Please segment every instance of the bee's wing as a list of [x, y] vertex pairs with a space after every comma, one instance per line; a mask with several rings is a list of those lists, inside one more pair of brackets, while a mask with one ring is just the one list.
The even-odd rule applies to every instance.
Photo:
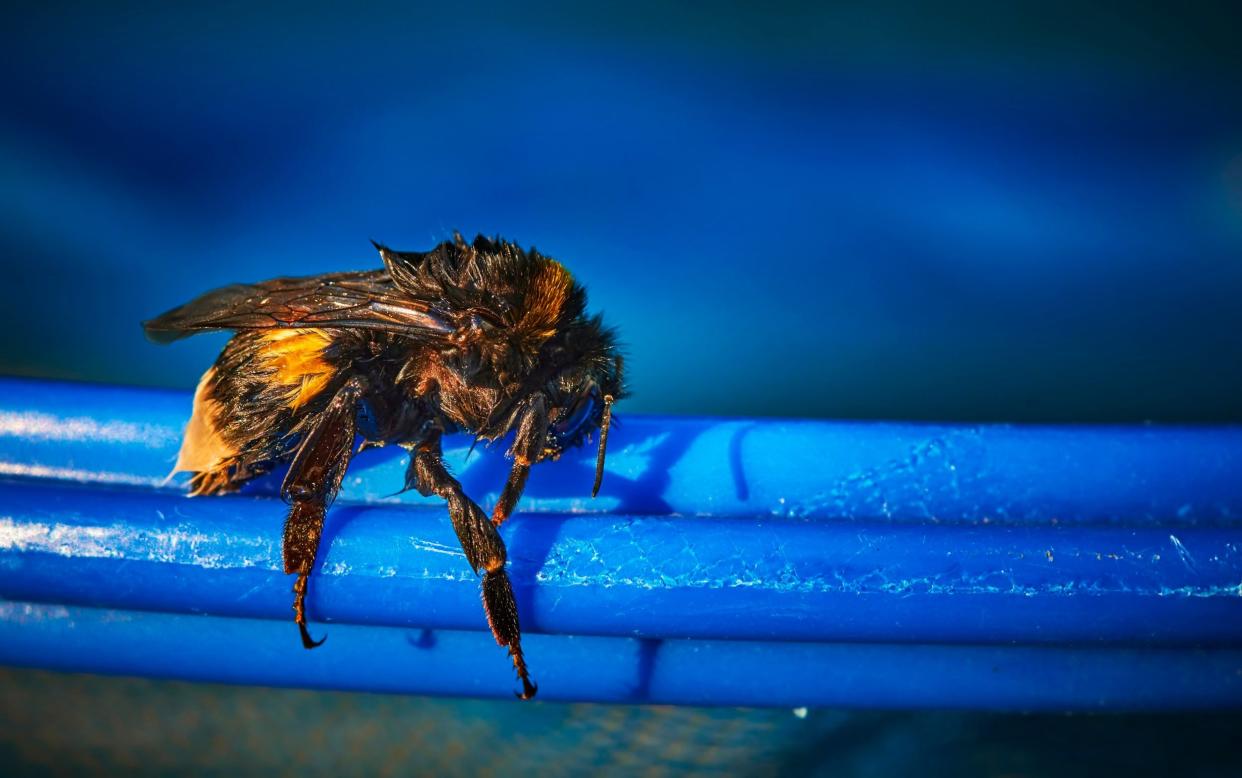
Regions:
[[144, 323], [146, 334], [153, 342], [166, 343], [203, 331], [226, 329], [255, 329], [321, 327], [373, 329], [425, 337], [436, 337], [449, 333], [452, 328], [434, 312], [426, 301], [415, 299], [395, 288], [386, 272], [378, 270], [297, 278], [279, 278], [252, 285], [238, 284], [216, 289]]

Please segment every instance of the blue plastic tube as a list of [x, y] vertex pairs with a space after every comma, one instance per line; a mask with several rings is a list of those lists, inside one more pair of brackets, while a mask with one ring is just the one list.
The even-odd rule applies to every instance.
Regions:
[[[1012, 646], [668, 640], [533, 635], [523, 639], [540, 685], [539, 699], [635, 703], [866, 708], [953, 708], [1011, 710], [1172, 710], [1237, 708], [1242, 700], [1242, 649], [1187, 650], [1119, 647]], [[486, 633], [335, 625], [327, 643], [317, 651], [304, 651], [284, 622], [105, 610], [10, 602], [0, 604], [0, 663], [45, 668], [247, 684], [506, 698], [516, 686], [503, 653]]]
[[[1211, 644], [1242, 645], [1242, 526], [1230, 527], [1007, 526], [919, 525], [900, 523], [599, 515], [525, 514], [501, 528], [510, 550], [510, 570], [526, 631], [563, 634], [799, 641]], [[71, 489], [0, 483], [0, 597], [113, 608], [287, 620], [291, 600], [281, 562], [280, 530], [286, 506], [276, 498], [221, 497], [189, 499], [165, 493]], [[444, 509], [343, 505], [331, 512], [308, 600], [311, 620], [484, 631], [477, 577], [469, 570]]]
[[[600, 498], [590, 502], [591, 452], [537, 467], [518, 514], [504, 527], [528, 650], [545, 698], [762, 705], [935, 706], [1056, 709], [1242, 707], [1242, 430], [1235, 428], [1073, 428], [626, 418], [610, 443], [609, 469]], [[0, 380], [0, 598], [0, 661], [14, 664], [212, 680], [448, 694], [507, 694], [506, 662], [486, 632], [477, 589], [441, 504], [396, 491], [404, 475], [403, 451], [369, 451], [358, 457], [329, 520], [308, 604], [314, 630], [333, 636], [319, 652], [302, 652], [289, 619], [290, 579], [281, 572], [279, 541], [285, 506], [274, 496], [276, 477], [233, 497], [188, 499], [168, 476], [189, 410], [187, 393]], [[499, 451], [466, 455], [468, 440], [454, 440], [449, 455], [468, 492], [487, 505], [508, 471]]]
[[[589, 447], [533, 469], [522, 512], [605, 512], [632, 515], [726, 516], [823, 519], [1050, 523], [1108, 521], [1165, 526], [1242, 521], [1242, 427], [1075, 427], [915, 424], [685, 418], [626, 415], [622, 406], [609, 446], [608, 467], [600, 497], [588, 498], [594, 473], [594, 450]], [[190, 409], [189, 393], [0, 378], [0, 474], [180, 491], [181, 478], [167, 481]], [[353, 461], [340, 500], [435, 505], [438, 501], [409, 492], [392, 497], [404, 482], [406, 460], [402, 449], [369, 449]], [[510, 466], [496, 451], [468, 454], [471, 440], [459, 435], [446, 441], [446, 457], [469, 494], [482, 504], [498, 494]], [[272, 477], [251, 492], [273, 494], [280, 480]]]

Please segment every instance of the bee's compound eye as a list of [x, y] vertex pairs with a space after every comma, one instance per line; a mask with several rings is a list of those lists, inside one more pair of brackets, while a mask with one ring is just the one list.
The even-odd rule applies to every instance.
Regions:
[[592, 385], [589, 391], [578, 396], [568, 410], [561, 414], [551, 426], [550, 433], [562, 445], [568, 445], [575, 440], [586, 424], [595, 418], [599, 405], [599, 396], [598, 389]]

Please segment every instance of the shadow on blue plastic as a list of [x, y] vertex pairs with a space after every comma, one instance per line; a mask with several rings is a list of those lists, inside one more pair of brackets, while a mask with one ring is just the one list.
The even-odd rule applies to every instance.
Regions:
[[[534, 468], [520, 512], [614, 512], [622, 514], [1025, 522], [1100, 520], [1168, 524], [1242, 520], [1242, 427], [1076, 427], [752, 420], [627, 416], [622, 405], [610, 444], [607, 471], [600, 497], [590, 500], [595, 450], [589, 446]], [[0, 378], [0, 475], [179, 490], [184, 479], [168, 480], [191, 405], [190, 393]], [[340, 500], [437, 505], [437, 501], [410, 492], [394, 496], [404, 482], [406, 462], [403, 450], [392, 448], [365, 451], [353, 461]], [[446, 441], [446, 457], [469, 493], [484, 505], [497, 495], [510, 467], [498, 450], [469, 452], [470, 439], [459, 435]], [[251, 491], [273, 493], [278, 479], [271, 478]]]

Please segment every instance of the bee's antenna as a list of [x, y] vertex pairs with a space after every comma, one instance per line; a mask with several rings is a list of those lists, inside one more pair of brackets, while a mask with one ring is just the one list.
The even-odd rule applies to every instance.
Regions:
[[601, 430], [600, 440], [597, 457], [595, 478], [592, 490], [592, 499], [597, 495], [601, 485], [604, 472], [604, 468], [608, 435], [611, 422], [611, 406], [614, 400], [613, 395], [604, 395], [604, 409]]

